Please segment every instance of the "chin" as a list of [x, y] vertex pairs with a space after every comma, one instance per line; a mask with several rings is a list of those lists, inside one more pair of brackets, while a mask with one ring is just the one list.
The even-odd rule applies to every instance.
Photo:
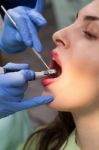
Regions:
[[72, 104], [73, 105], [66, 103], [68, 104], [64, 103], [66, 104], [62, 103], [62, 101], [59, 101], [56, 97], [52, 102], [48, 104], [48, 107], [54, 110], [60, 111], [63, 112], [71, 112], [75, 110], [76, 108], [77, 110], [77, 106]]
[[54, 100], [52, 102], [47, 104], [48, 107], [55, 110], [60, 111], [64, 111], [64, 112], [72, 110], [75, 106], [76, 108], [76, 105], [73, 100], [71, 101], [70, 101], [67, 99], [65, 94], [62, 96], [60, 91], [60, 95], [59, 92], [57, 95], [57, 93], [54, 89], [53, 93], [52, 91], [45, 90], [43, 93], [44, 96], [48, 96], [49, 95], [54, 97]]
[[[90, 91], [91, 90], [88, 90], [83, 91], [83, 93], [80, 91], [76, 93], [75, 90], [70, 90], [69, 92], [66, 88], [65, 91], [66, 89], [65, 93], [62, 89], [60, 92], [60, 90], [55, 88], [54, 85], [50, 85], [43, 94], [46, 95], [50, 95], [54, 97], [54, 99], [50, 104], [49, 102], [48, 107], [50, 107], [50, 108], [58, 111], [67, 112], [79, 112], [80, 110], [84, 110], [92, 105], [93, 105], [95, 96], [95, 93], [92, 92], [88, 94], [88, 91]], [[58, 85], [57, 88], [59, 87]], [[86, 91], [87, 91], [86, 93], [85, 91]]]

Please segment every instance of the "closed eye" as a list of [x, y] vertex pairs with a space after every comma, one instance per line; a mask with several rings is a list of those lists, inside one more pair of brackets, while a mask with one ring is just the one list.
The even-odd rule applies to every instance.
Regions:
[[83, 31], [85, 35], [86, 38], [90, 40], [96, 40], [97, 38], [97, 36], [88, 31]]

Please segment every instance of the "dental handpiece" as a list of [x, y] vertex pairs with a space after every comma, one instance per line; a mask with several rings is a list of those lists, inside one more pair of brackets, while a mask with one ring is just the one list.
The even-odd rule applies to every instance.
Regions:
[[39, 72], [35, 72], [35, 74], [33, 80], [39, 79], [43, 78], [47, 76], [51, 77], [52, 76], [55, 74], [56, 74], [56, 70], [54, 69], [50, 69], [52, 70], [48, 70]]
[[[32, 80], [35, 80], [43, 78], [47, 76], [50, 76], [48, 77], [52, 76], [56, 74], [56, 70], [55, 69], [51, 69], [49, 70], [37, 72], [34, 72], [34, 76]], [[21, 71], [19, 69], [15, 69], [13, 70], [7, 69], [3, 67], [0, 67], [0, 74], [4, 74], [14, 72]]]

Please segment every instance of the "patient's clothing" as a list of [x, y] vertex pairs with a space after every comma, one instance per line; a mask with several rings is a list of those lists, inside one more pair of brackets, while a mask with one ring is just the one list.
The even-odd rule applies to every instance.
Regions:
[[[66, 141], [62, 146], [60, 149], [61, 150], [81, 150], [79, 147], [76, 143], [75, 129], [70, 135], [68, 139], [67, 141], [66, 139]], [[38, 146], [37, 142], [40, 137], [38, 133], [38, 136], [33, 137], [30, 141], [28, 145], [26, 150], [37, 150], [36, 146], [37, 147]], [[24, 144], [22, 147], [22, 145], [19, 147], [20, 148], [16, 150], [23, 150]]]
[[33, 131], [32, 126], [27, 113], [26, 111], [20, 111], [22, 112], [17, 112], [17, 113], [8, 117], [2, 118], [4, 119], [0, 119], [0, 150], [16, 150], [18, 146], [19, 145], [24, 142], [27, 138]]
[[[3, 5], [7, 10], [11, 8], [13, 8], [19, 6], [26, 6], [31, 8], [35, 8], [34, 7], [36, 3], [36, 0], [0, 0], [0, 6]], [[0, 12], [3, 18], [4, 14], [3, 11], [0, 9]]]
[[74, 130], [69, 137], [67, 142], [64, 143], [60, 150], [81, 150], [77, 144], [76, 145], [76, 141], [75, 130]]

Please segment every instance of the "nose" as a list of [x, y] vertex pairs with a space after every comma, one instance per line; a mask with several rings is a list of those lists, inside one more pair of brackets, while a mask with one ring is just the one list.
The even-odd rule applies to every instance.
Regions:
[[70, 46], [70, 42], [67, 32], [67, 28], [63, 28], [65, 29], [62, 29], [54, 33], [52, 38], [53, 38], [54, 43], [58, 46], [60, 46], [64, 48], [68, 48]]

